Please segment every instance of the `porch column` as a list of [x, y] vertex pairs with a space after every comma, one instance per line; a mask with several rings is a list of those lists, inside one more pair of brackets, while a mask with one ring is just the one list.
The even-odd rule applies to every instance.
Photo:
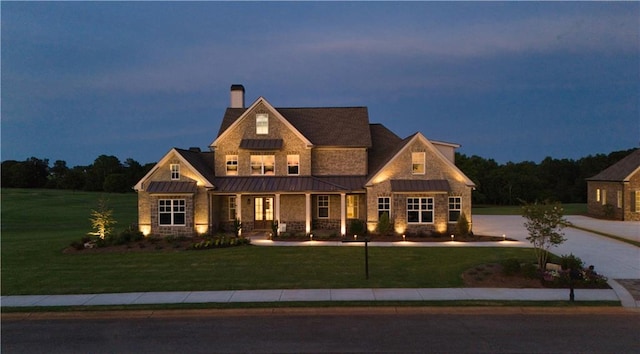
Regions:
[[[281, 220], [280, 219], [280, 194], [278, 193], [275, 194], [274, 209], [274, 220], [278, 222], [280, 225]], [[280, 227], [278, 227], [277, 234], [278, 236], [280, 233]]]
[[311, 194], [307, 193], [305, 195], [305, 230], [306, 234], [310, 234], [311, 232]]
[[341, 231], [341, 235], [346, 235], [347, 230], [346, 225], [346, 196], [345, 192], [340, 194], [341, 208], [340, 214], [341, 220], [341, 225], [340, 229]]
[[[242, 195], [240, 194], [236, 194], [236, 217], [237, 221], [242, 222]], [[239, 231], [239, 235], [243, 234], [242, 233], [242, 226]]]

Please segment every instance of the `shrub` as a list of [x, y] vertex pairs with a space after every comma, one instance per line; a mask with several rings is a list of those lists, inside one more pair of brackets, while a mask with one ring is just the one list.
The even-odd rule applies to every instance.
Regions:
[[350, 220], [349, 231], [352, 235], [361, 235], [365, 234], [365, 229], [364, 224], [361, 220], [357, 219]]
[[386, 211], [380, 216], [377, 227], [377, 232], [382, 235], [386, 235], [391, 233], [393, 230], [393, 225], [392, 225], [390, 220], [389, 215]]
[[458, 219], [456, 225], [456, 234], [465, 237], [469, 235], [470, 229], [470, 225], [465, 213], [461, 213], [461, 214]]
[[540, 273], [538, 269], [535, 264], [530, 263], [526, 263], [523, 265], [521, 265], [521, 273], [526, 277], [532, 279], [538, 278], [540, 277]]
[[514, 275], [520, 273], [521, 269], [520, 261], [518, 259], [512, 258], [508, 258], [510, 259], [507, 259], [502, 262], [503, 270], [503, 274], [509, 276]]
[[563, 270], [568, 270], [570, 269], [579, 270], [583, 268], [583, 262], [580, 258], [575, 256], [572, 254], [568, 255], [562, 255], [560, 259], [560, 264]]

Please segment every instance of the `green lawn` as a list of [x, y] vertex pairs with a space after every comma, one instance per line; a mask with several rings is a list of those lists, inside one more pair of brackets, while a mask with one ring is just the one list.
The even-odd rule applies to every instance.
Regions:
[[[90, 231], [89, 213], [103, 194], [98, 193], [40, 190], [2, 189], [2, 233], [1, 237], [2, 295], [27, 294], [54, 294], [152, 291], [305, 288], [412, 287], [455, 287], [463, 285], [460, 275], [468, 267], [511, 257], [534, 260], [532, 250], [516, 248], [369, 248], [370, 279], [366, 280], [364, 274], [364, 250], [360, 247], [264, 247], [251, 246], [201, 251], [174, 251], [164, 250], [146, 253], [64, 254], [63, 249]], [[136, 194], [110, 194], [105, 196], [114, 212], [118, 228], [123, 229], [136, 220]]]

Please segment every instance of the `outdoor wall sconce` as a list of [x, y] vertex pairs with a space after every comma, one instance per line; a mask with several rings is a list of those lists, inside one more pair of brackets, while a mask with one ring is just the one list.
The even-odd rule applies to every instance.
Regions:
[[250, 205], [251, 204], [251, 200], [249, 197], [247, 200], [247, 204]]

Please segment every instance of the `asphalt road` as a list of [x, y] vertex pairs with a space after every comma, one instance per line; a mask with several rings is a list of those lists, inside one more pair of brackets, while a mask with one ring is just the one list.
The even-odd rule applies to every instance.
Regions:
[[353, 311], [341, 310], [283, 312], [253, 311], [233, 313], [222, 312], [184, 313], [147, 316], [102, 314], [98, 315], [61, 318], [43, 316], [16, 318], [3, 315], [1, 348], [3, 353], [217, 353], [225, 352], [276, 353], [374, 352], [533, 353], [573, 352], [586, 353], [637, 353], [640, 346], [640, 313], [623, 311], [619, 309], [578, 311], [568, 310], [552, 311], [541, 308], [540, 313], [524, 313], [516, 309], [455, 310], [451, 312], [434, 310], [406, 309], [399, 312], [380, 310], [365, 311], [361, 309]]

